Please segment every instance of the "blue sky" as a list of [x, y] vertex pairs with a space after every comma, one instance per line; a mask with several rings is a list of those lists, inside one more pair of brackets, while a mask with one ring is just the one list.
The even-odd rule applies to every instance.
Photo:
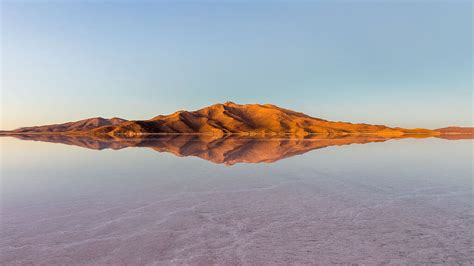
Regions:
[[396, 126], [433, 128], [450, 125], [473, 126], [472, 87], [472, 1], [435, 2], [423, 1], [309, 1], [305, 2], [265, 1], [187, 2], [77, 1], [31, 2], [3, 1], [1, 5], [2, 119], [0, 129], [69, 121], [98, 116], [109, 117], [117, 116], [129, 119], [145, 119], [183, 109], [192, 110], [218, 102], [233, 101], [239, 103], [272, 103], [325, 119]]

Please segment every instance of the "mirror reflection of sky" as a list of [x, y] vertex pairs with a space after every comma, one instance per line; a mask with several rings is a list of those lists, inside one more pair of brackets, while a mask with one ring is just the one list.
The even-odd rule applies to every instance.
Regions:
[[26, 196], [37, 189], [51, 189], [51, 186], [64, 185], [69, 186], [76, 182], [89, 181], [96, 185], [118, 178], [127, 184], [137, 182], [136, 178], [156, 179], [157, 184], [168, 177], [177, 177], [196, 176], [196, 169], [203, 170], [203, 179], [208, 174], [214, 176], [244, 176], [249, 175], [254, 176], [275, 174], [279, 175], [290, 175], [296, 171], [301, 171], [301, 175], [305, 176], [305, 170], [310, 177], [312, 171], [326, 171], [360, 177], [365, 175], [389, 178], [396, 176], [398, 180], [405, 176], [429, 178], [441, 182], [461, 185], [470, 180], [472, 156], [472, 140], [466, 140], [414, 139], [391, 140], [381, 143], [357, 144], [346, 146], [338, 146], [319, 149], [272, 163], [250, 164], [239, 164], [231, 166], [219, 165], [194, 157], [179, 157], [165, 152], [161, 153], [147, 148], [128, 148], [116, 151], [112, 150], [97, 151], [66, 145], [16, 140], [11, 138], [2, 138], [2, 169], [4, 192], [3, 200], [8, 198], [10, 189]]
[[2, 239], [0, 243], [1, 259], [4, 263], [128, 263], [218, 263], [245, 262], [262, 263], [268, 260], [261, 254], [268, 254], [277, 262], [349, 262], [376, 263], [384, 261], [404, 263], [464, 262], [471, 260], [472, 204], [472, 140], [413, 139], [391, 140], [386, 142], [327, 147], [270, 163], [225, 165], [217, 164], [195, 157], [179, 157], [169, 153], [160, 153], [148, 148], [128, 148], [120, 150], [93, 150], [67, 145], [17, 140], [12, 138], [1, 138]]

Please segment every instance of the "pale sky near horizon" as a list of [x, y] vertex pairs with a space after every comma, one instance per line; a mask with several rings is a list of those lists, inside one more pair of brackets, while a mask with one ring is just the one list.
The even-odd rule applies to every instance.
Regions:
[[145, 119], [183, 109], [193, 110], [219, 102], [232, 101], [239, 103], [270, 103], [321, 118], [338, 121], [360, 122], [393, 126], [436, 128], [450, 125], [473, 126], [472, 61], [472, 1], [431, 2], [427, 1], [293, 1], [177, 1], [1, 1], [1, 129], [64, 122], [99, 116], [132, 119]]

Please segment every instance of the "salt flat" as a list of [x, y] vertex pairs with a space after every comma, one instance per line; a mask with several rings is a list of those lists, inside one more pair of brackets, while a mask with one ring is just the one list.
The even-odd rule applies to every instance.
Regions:
[[363, 264], [469, 264], [474, 262], [473, 235], [474, 230], [472, 172], [472, 140], [413, 139], [393, 140], [387, 142], [327, 147], [271, 163], [223, 165], [193, 157], [180, 157], [143, 148], [94, 151], [66, 145], [23, 141], [2, 137], [2, 177], [0, 257], [1, 264], [136, 264], [165, 265], [176, 264], [207, 265], [212, 264], [229, 265], [358, 263]]

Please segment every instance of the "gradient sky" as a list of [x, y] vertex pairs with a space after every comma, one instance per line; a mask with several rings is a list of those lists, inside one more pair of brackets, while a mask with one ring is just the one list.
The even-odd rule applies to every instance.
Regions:
[[472, 63], [472, 1], [431, 2], [427, 1], [394, 1], [368, 2], [332, 1], [286, 2], [278, 1], [189, 2], [75, 1], [67, 3], [62, 1], [46, 2], [2, 1], [1, 6], [1, 113], [1, 129], [12, 129], [17, 127], [69, 121], [98, 116], [144, 119], [182, 109], [192, 110], [219, 102], [232, 101], [239, 103], [271, 103], [329, 120], [372, 123], [394, 126], [435, 128], [450, 125], [473, 126]]

